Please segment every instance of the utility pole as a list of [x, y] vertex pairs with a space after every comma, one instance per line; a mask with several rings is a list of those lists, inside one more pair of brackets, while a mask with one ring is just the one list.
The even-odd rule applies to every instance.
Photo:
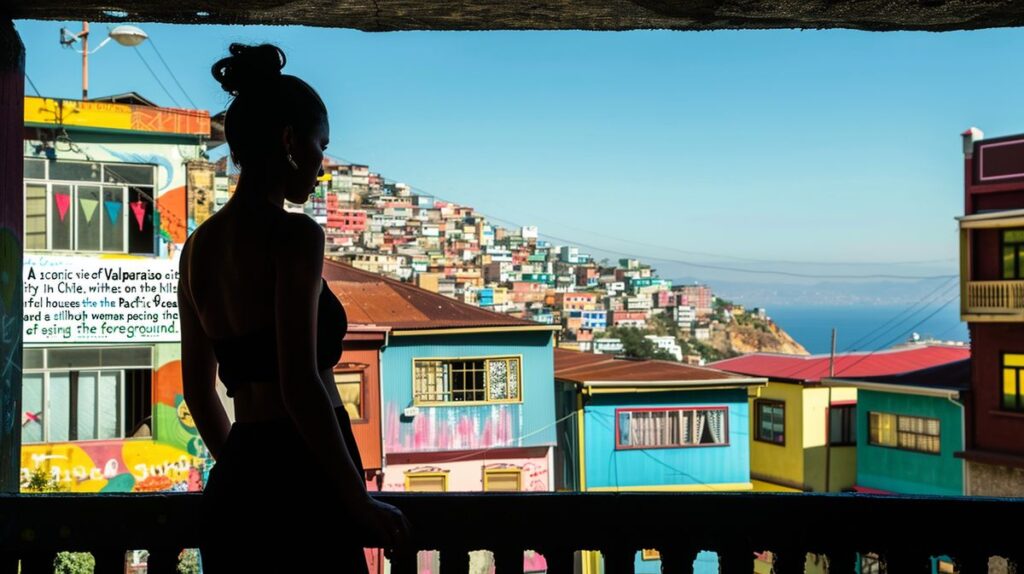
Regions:
[[[832, 389], [831, 385], [827, 385], [827, 395], [825, 441], [825, 474], [824, 491], [829, 493], [830, 487], [831, 453], [831, 411]], [[831, 338], [831, 349], [829, 363], [829, 379], [835, 376], [835, 358], [836, 350], [837, 330], [833, 327]]]

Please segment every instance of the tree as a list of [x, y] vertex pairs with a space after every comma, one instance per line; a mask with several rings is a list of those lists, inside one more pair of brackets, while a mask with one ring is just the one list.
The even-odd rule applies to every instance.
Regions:
[[609, 330], [611, 336], [619, 338], [623, 345], [623, 353], [627, 358], [652, 359], [675, 361], [675, 357], [669, 353], [657, 347], [651, 340], [646, 338], [644, 332], [634, 327], [614, 327]]

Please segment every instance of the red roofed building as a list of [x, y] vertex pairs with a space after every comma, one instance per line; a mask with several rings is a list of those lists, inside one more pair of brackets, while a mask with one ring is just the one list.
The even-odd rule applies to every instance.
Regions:
[[[352, 422], [363, 459], [381, 461], [375, 478], [384, 491], [553, 491], [552, 461], [556, 444], [554, 406], [552, 348], [557, 326], [544, 325], [482, 309], [405, 283], [331, 261], [325, 261], [323, 273], [329, 287], [345, 306], [350, 328], [345, 340], [345, 351], [335, 377], [358, 371], [362, 376], [337, 379], [348, 407], [361, 409]], [[426, 556], [419, 571], [438, 572], [438, 564]], [[524, 560], [524, 568], [537, 570], [538, 555], [531, 553]]]
[[[771, 491], [835, 492], [852, 488], [856, 482], [856, 441], [857, 425], [869, 424], [857, 418], [856, 411], [857, 392], [855, 388], [830, 388], [821, 384], [822, 379], [830, 377], [830, 357], [826, 355], [806, 356], [755, 353], [713, 363], [708, 366], [733, 373], [768, 378], [768, 385], [750, 396], [750, 434], [751, 476], [756, 489]], [[837, 379], [892, 375], [917, 371], [970, 358], [970, 349], [964, 346], [919, 344], [870, 353], [851, 353], [836, 356], [832, 373]]]
[[[765, 384], [765, 378], [744, 376], [704, 367], [696, 367], [670, 361], [625, 359], [558, 348], [554, 353], [559, 447], [556, 451], [557, 489], [585, 492], [732, 492], [753, 490], [750, 478], [748, 428], [748, 393]], [[659, 572], [659, 565], [649, 552], [634, 555], [635, 572]], [[583, 557], [587, 572], [601, 572], [599, 554], [586, 552]], [[712, 571], [698, 566], [694, 571]]]

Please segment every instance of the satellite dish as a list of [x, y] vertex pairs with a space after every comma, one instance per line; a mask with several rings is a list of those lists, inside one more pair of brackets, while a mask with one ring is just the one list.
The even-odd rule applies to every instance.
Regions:
[[120, 25], [109, 31], [109, 36], [123, 46], [132, 47], [139, 45], [148, 38], [148, 35], [138, 27], [129, 25]]

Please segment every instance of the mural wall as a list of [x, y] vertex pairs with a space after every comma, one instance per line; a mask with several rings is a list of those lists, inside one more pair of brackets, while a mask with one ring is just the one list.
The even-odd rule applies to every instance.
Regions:
[[33, 472], [41, 468], [70, 492], [121, 492], [200, 491], [205, 483], [212, 461], [201, 439], [184, 402], [181, 385], [180, 345], [174, 343], [154, 345], [153, 410], [153, 437], [35, 444], [23, 444], [21, 456], [21, 487], [25, 489]]

